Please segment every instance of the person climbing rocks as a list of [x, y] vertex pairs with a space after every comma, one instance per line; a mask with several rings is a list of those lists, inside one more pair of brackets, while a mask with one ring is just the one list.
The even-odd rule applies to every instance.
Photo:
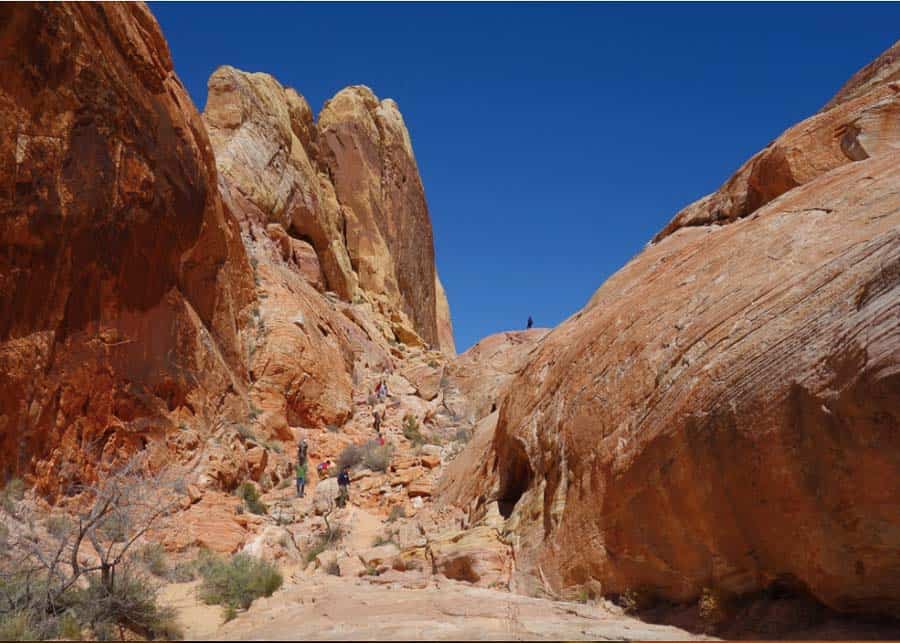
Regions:
[[382, 379], [376, 388], [376, 394], [379, 400], [384, 400], [388, 395], [388, 388], [385, 380]]
[[308, 450], [308, 444], [306, 439], [302, 439], [298, 444], [297, 451], [297, 458], [299, 463], [305, 464], [307, 460]]
[[305, 488], [307, 473], [307, 465], [305, 460], [299, 460], [296, 465], [295, 470], [297, 493], [298, 497], [304, 497], [305, 493]]
[[318, 475], [320, 479], [328, 478], [328, 470], [331, 465], [332, 464], [330, 460], [325, 460], [317, 465], [316, 470]]
[[339, 494], [337, 500], [337, 505], [340, 507], [344, 507], [349, 500], [349, 486], [350, 482], [349, 471], [347, 467], [344, 467], [338, 475]]
[[527, 322], [527, 329], [531, 329], [532, 328], [534, 323], [532, 318], [533, 317], [529, 316]]
[[373, 427], [377, 435], [380, 436], [381, 434], [382, 417], [378, 410], [375, 410], [373, 416]]

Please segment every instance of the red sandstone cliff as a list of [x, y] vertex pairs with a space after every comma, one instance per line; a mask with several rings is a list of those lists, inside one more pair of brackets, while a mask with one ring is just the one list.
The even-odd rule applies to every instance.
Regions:
[[176, 75], [163, 35], [146, 7], [138, 4], [10, 4], [0, 8], [0, 43], [6, 62], [0, 81], [0, 241], [0, 434], [3, 474], [36, 470], [39, 486], [46, 491], [61, 489], [126, 453], [177, 430], [167, 413], [181, 407], [188, 421], [208, 422], [231, 406], [238, 411], [244, 370], [237, 327], [254, 296], [247, 262], [236, 226], [223, 209], [217, 193], [215, 167], [205, 128]]
[[468, 509], [473, 524], [497, 508], [506, 519], [503, 531], [514, 546], [520, 590], [542, 585], [557, 591], [582, 587], [604, 596], [632, 590], [675, 601], [694, 601], [704, 588], [743, 595], [778, 583], [841, 611], [900, 613], [900, 254], [900, 86], [879, 67], [895, 65], [894, 47], [824, 111], [793, 127], [745, 165], [718, 192], [683, 210], [652, 244], [601, 286], [586, 307], [543, 339], [502, 404], [493, 442], [475, 439], [466, 471], [456, 470], [445, 494]]

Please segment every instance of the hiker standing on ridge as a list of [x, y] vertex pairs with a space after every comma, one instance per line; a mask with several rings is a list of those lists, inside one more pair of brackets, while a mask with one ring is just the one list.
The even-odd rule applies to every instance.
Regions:
[[533, 320], [531, 316], [529, 316], [527, 322], [527, 329], [531, 329], [533, 326]]

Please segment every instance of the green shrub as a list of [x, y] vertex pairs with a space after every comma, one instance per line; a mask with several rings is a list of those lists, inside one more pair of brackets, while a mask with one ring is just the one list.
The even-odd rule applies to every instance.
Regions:
[[464, 428], [460, 428], [455, 432], [453, 440], [460, 443], [465, 444], [471, 439], [472, 433], [468, 430]]
[[273, 565], [263, 560], [244, 554], [237, 554], [227, 561], [217, 559], [201, 569], [203, 580], [200, 589], [200, 597], [206, 604], [219, 604], [226, 607], [247, 609], [257, 597], [270, 596], [282, 585], [283, 577]]
[[144, 564], [149, 572], [155, 576], [162, 578], [167, 578], [169, 570], [166, 558], [166, 553], [164, 547], [160, 544], [155, 543], [147, 545], [138, 551], [137, 556], [140, 561]]
[[250, 482], [245, 482], [238, 487], [237, 494], [243, 501], [248, 511], [258, 515], [265, 515], [268, 511], [268, 507], [260, 498], [259, 493], [255, 485]]
[[0, 615], [0, 640], [7, 641], [21, 641], [38, 640], [38, 635], [34, 632], [32, 622], [33, 616], [28, 611], [21, 611], [8, 614]]
[[405, 518], [407, 517], [405, 509], [402, 505], [394, 505], [391, 510], [387, 519], [387, 522], [391, 523], [401, 518]]
[[258, 439], [255, 433], [251, 428], [246, 425], [242, 424], [235, 425], [235, 429], [240, 436], [246, 440], [252, 442], [256, 443]]
[[305, 559], [307, 563], [312, 562], [321, 553], [341, 540], [344, 534], [340, 527], [336, 526], [328, 529], [317, 537], [313, 544], [305, 553]]
[[9, 480], [0, 492], [0, 505], [9, 513], [14, 513], [16, 508], [16, 504], [24, 498], [25, 485], [22, 479], [16, 477]]
[[119, 543], [127, 541], [132, 529], [131, 521], [125, 512], [116, 510], [106, 515], [101, 524], [98, 530], [104, 540]]
[[356, 466], [362, 462], [364, 455], [364, 450], [360, 445], [351, 444], [344, 448], [338, 457], [337, 462], [337, 469], [341, 470], [345, 468], [351, 468]]
[[119, 570], [111, 589], [107, 588], [96, 575], [88, 577], [88, 587], [71, 592], [71, 609], [77, 622], [90, 624], [96, 637], [100, 640], [121, 638], [116, 626], [127, 628], [149, 638], [174, 640], [181, 639], [183, 635], [177, 623], [175, 609], [158, 605], [155, 585], [133, 569], [127, 566]]
[[72, 612], [67, 612], [59, 618], [57, 625], [57, 636], [62, 639], [71, 640], [81, 640], [82, 627], [77, 618]]
[[392, 454], [392, 447], [388, 444], [381, 445], [377, 440], [371, 440], [364, 445], [363, 450], [362, 462], [369, 470], [382, 472], [386, 471], [390, 463]]
[[195, 565], [190, 562], [178, 562], [170, 570], [167, 577], [171, 582], [182, 583], [193, 581], [197, 576], [197, 570]]
[[426, 442], [425, 438], [421, 432], [418, 420], [411, 414], [404, 415], [403, 424], [403, 435], [415, 446], [420, 446]]

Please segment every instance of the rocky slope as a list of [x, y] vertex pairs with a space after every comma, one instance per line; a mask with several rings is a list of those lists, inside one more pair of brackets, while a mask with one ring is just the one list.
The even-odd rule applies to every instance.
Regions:
[[895, 47], [864, 71], [823, 111], [792, 128], [745, 165], [720, 190], [680, 212], [651, 245], [605, 283], [583, 310], [555, 329], [537, 347], [501, 405], [495, 435], [474, 440], [445, 493], [467, 512], [470, 526], [505, 517], [500, 529], [515, 551], [514, 587], [529, 594], [537, 586], [559, 593], [583, 588], [595, 594], [690, 602], [703, 595], [736, 596], [773, 588], [808, 596], [840, 612], [900, 614], [900, 432], [900, 123]]

